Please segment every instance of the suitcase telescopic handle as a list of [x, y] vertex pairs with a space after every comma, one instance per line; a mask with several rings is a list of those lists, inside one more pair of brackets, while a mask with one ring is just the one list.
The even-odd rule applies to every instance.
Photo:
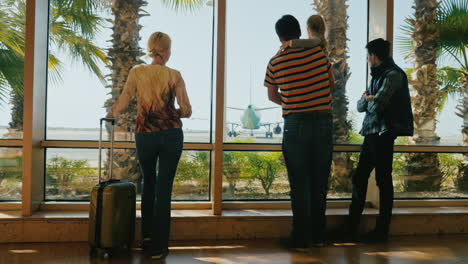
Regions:
[[101, 170], [102, 164], [102, 144], [103, 138], [102, 140], [103, 128], [103, 123], [108, 121], [111, 125], [110, 144], [111, 142], [110, 150], [109, 159], [110, 157], [109, 168], [109, 180], [112, 179], [112, 171], [113, 159], [114, 139], [114, 132], [115, 124], [116, 120], [113, 118], [101, 118], [100, 120], [100, 124], [99, 145], [99, 149], [98, 166], [98, 170], [99, 184], [101, 181], [102, 175], [102, 168]]

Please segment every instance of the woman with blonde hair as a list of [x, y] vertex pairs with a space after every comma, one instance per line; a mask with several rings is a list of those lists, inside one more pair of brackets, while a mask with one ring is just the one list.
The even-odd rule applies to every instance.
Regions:
[[[295, 39], [285, 42], [280, 48], [279, 53], [287, 48], [314, 48], [318, 46], [320, 47], [328, 58], [328, 43], [325, 37], [326, 33], [326, 27], [324, 19], [319, 15], [311, 15], [307, 21], [307, 30], [309, 39]], [[335, 85], [335, 81], [332, 67], [329, 70], [330, 87], [332, 91]]]
[[[149, 37], [147, 48], [148, 54], [152, 59], [151, 65], [137, 65], [130, 70], [127, 81], [122, 93], [107, 115], [108, 118], [117, 118], [121, 112], [127, 108], [132, 98], [136, 95], [137, 101], [137, 114], [135, 132], [136, 149], [141, 172], [143, 177], [142, 207], [142, 247], [149, 250], [153, 259], [162, 259], [168, 254], [168, 244], [171, 212], [170, 207], [173, 182], [183, 146], [183, 135], [181, 118], [191, 117], [191, 106], [187, 94], [184, 81], [181, 75], [178, 71], [165, 66], [171, 55], [171, 39], [166, 33], [156, 32]], [[175, 99], [180, 108], [174, 107]]]
[[326, 28], [325, 23], [323, 19], [320, 15], [313, 15], [308, 18], [307, 23], [307, 30], [309, 39], [294, 39], [286, 42], [281, 46], [281, 50], [288, 47], [295, 48], [313, 48], [319, 45], [328, 57], [328, 43], [325, 37], [326, 32]]

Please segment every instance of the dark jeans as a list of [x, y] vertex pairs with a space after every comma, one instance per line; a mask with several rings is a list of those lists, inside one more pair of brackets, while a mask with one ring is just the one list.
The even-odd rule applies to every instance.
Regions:
[[180, 129], [171, 129], [148, 133], [136, 134], [136, 146], [141, 172], [143, 176], [142, 209], [142, 234], [143, 238], [151, 238], [153, 248], [158, 250], [167, 248], [169, 236], [171, 211], [171, 198], [173, 182], [176, 173], [176, 169], [182, 152], [183, 144], [183, 131]]
[[331, 114], [310, 112], [312, 113], [299, 113], [291, 114], [285, 117], [284, 133], [283, 138], [283, 152], [286, 164], [291, 191], [290, 192], [293, 217], [292, 231], [291, 236], [294, 241], [307, 242], [308, 240], [319, 241], [323, 240], [323, 235], [326, 224], [325, 212], [326, 208], [326, 198], [332, 158], [332, 119]]
[[387, 132], [381, 135], [375, 134], [366, 136], [362, 145], [358, 165], [352, 179], [353, 183], [352, 188], [352, 202], [350, 206], [349, 211], [351, 230], [357, 232], [365, 203], [368, 184], [368, 179], [372, 170], [376, 168], [376, 180], [379, 191], [380, 204], [379, 215], [376, 222], [376, 230], [383, 233], [388, 234], [391, 219], [394, 194], [392, 175], [393, 152], [394, 142], [396, 137]]

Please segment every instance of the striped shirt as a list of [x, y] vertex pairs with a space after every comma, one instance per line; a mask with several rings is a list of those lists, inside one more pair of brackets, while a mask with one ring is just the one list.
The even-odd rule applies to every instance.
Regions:
[[282, 104], [283, 116], [293, 113], [323, 110], [331, 110], [331, 104], [332, 100], [328, 70], [332, 67], [326, 56], [320, 47], [316, 47], [311, 49], [299, 48], [289, 48], [281, 52], [272, 58], [268, 65], [265, 78], [264, 85], [270, 88], [279, 88]]

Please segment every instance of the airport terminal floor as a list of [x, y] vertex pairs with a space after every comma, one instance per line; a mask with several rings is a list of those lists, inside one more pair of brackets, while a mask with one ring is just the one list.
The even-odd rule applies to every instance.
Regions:
[[129, 263], [133, 264], [142, 263], [169, 263], [183, 264], [196, 263], [200, 264], [207, 263], [233, 264], [242, 263], [298, 263], [365, 264], [369, 263], [384, 264], [405, 264], [426, 263], [457, 264], [468, 263], [468, 235], [445, 235], [441, 236], [392, 236], [389, 242], [380, 244], [349, 244], [329, 243], [321, 248], [313, 248], [307, 253], [289, 251], [281, 246], [278, 240], [228, 240], [206, 241], [181, 241], [170, 243], [170, 253], [165, 260], [152, 260], [145, 256], [143, 252], [135, 249], [128, 255], [116, 255], [109, 259], [89, 257], [88, 243], [38, 243], [0, 244], [0, 263], [13, 264], [33, 263], [37, 264], [48, 263], [58, 264], [65, 263], [81, 264], [90, 263]]

